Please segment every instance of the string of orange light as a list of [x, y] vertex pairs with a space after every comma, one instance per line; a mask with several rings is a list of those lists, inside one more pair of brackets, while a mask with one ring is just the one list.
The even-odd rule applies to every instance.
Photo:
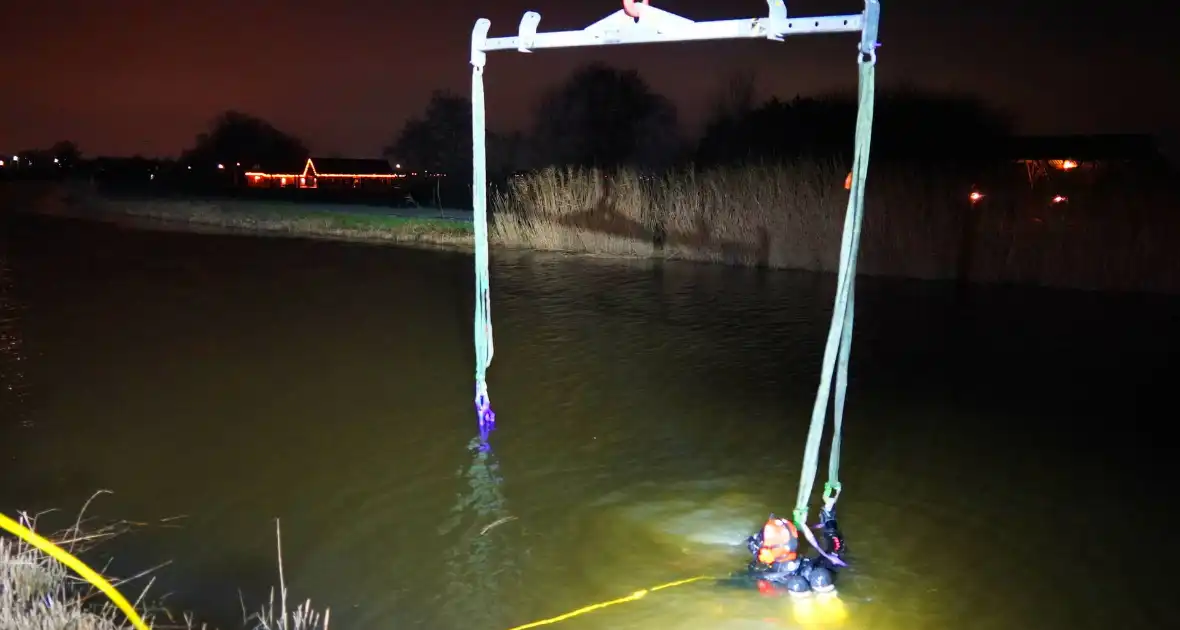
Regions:
[[[405, 178], [409, 175], [404, 173], [386, 174], [348, 174], [326, 173], [312, 173], [309, 176], [305, 170], [304, 175], [294, 174], [269, 173], [249, 171], [244, 174], [248, 177], [275, 178], [297, 178], [306, 177], [329, 178], [365, 178], [382, 179]], [[412, 173], [411, 175], [416, 175], [416, 173]]]

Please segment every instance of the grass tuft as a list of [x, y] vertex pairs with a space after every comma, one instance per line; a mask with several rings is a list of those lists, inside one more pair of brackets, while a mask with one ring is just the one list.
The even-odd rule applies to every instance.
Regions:
[[[22, 540], [0, 534], [0, 628], [7, 630], [55, 630], [60, 629], [95, 630], [115, 630], [127, 627], [127, 622], [122, 613], [98, 590], [74, 574], [65, 566]], [[84, 512], [92, 500], [106, 491], [101, 491], [88, 499], [71, 528], [47, 537], [60, 547], [75, 555], [85, 552], [97, 544], [126, 532], [135, 524], [122, 522], [84, 530]], [[150, 625], [155, 613], [142, 605], [153, 582], [153, 577], [131, 602]], [[132, 581], [148, 576], [164, 564], [120, 581], [108, 578], [112, 585], [123, 590]], [[18, 522], [29, 530], [35, 531], [38, 516], [20, 512]]]
[[[4, 630], [122, 630], [130, 626], [127, 619], [102, 593], [51, 557], [20, 539], [4, 534], [0, 536], [0, 627]], [[293, 609], [288, 607], [288, 594], [282, 562], [281, 532], [276, 519], [276, 541], [278, 553], [279, 584], [277, 605], [273, 587], [267, 603], [253, 614], [246, 614], [243, 603], [243, 628], [250, 630], [329, 630], [330, 610], [319, 613], [308, 599]], [[140, 579], [150, 578], [131, 603], [145, 622], [156, 629], [173, 628], [211, 630], [191, 613], [175, 616], [163, 607], [148, 604], [147, 594], [155, 579], [149, 576], [165, 563], [125, 579], [107, 579], [125, 595], [127, 585]], [[101, 491], [88, 499], [71, 528], [46, 537], [57, 545], [75, 555], [88, 551], [96, 544], [122, 534], [141, 524], [121, 522], [99, 527], [91, 527], [82, 516], [92, 500], [106, 491]], [[34, 532], [38, 515], [19, 514], [17, 521]]]

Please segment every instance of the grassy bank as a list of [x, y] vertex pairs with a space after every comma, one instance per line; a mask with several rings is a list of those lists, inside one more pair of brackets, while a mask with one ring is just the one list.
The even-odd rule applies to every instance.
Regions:
[[[56, 560], [16, 536], [0, 532], [0, 628], [7, 630], [121, 630], [132, 627], [126, 616], [111, 603], [103, 593]], [[312, 608], [309, 600], [291, 610], [287, 605], [288, 595], [282, 570], [281, 537], [279, 541], [279, 595], [272, 589], [268, 603], [255, 613], [247, 615], [243, 604], [243, 627], [252, 630], [328, 630], [329, 612], [320, 613]], [[143, 620], [153, 628], [182, 628], [190, 630], [210, 630], [192, 613], [175, 614], [152, 602], [149, 592], [153, 582], [152, 569], [124, 580], [108, 579], [132, 604]], [[80, 517], [70, 528], [52, 535], [43, 534], [61, 548], [73, 554], [83, 554], [103, 541], [126, 533], [130, 526], [122, 523], [95, 528], [84, 528]], [[31, 530], [36, 528], [35, 517], [21, 514], [20, 523]]]
[[157, 221], [169, 224], [185, 224], [196, 227], [217, 228], [233, 231], [280, 235], [303, 236], [347, 240], [447, 246], [469, 246], [473, 234], [470, 222], [429, 216], [401, 216], [377, 212], [320, 209], [308, 205], [256, 202], [229, 202], [124, 201], [108, 202], [104, 213]]
[[211, 200], [191, 200], [103, 197], [85, 185], [37, 185], [21, 181], [0, 195], [0, 209], [46, 215], [89, 219], [158, 228], [191, 231], [213, 231], [322, 238], [356, 241], [467, 247], [471, 244], [472, 230], [469, 218], [455, 215], [460, 213], [425, 210], [398, 210], [373, 206], [305, 204], [289, 202], [223, 199]]
[[[1021, 174], [1003, 171], [966, 178], [952, 173], [880, 164], [870, 168], [859, 270], [869, 275], [1106, 290], [1180, 292], [1180, 258], [1171, 253], [1180, 240], [1180, 198], [1162, 178], [1125, 173], [1095, 178], [1030, 182]], [[626, 171], [608, 176], [596, 171], [548, 169], [513, 180], [508, 189], [491, 197], [493, 245], [509, 247], [615, 256], [649, 257], [828, 272], [836, 270], [847, 195], [842, 167], [822, 161], [801, 161], [794, 164], [678, 171], [651, 180]], [[342, 207], [325, 210], [311, 204], [234, 201], [115, 200], [59, 191], [19, 205], [46, 214], [67, 214], [105, 219], [139, 218], [182, 229], [217, 229], [341, 239], [470, 247], [472, 235], [470, 222], [421, 212], [409, 217]], [[968, 198], [974, 186], [985, 194], [975, 203]]]
[[[1180, 242], [1180, 198], [1160, 182], [1131, 178], [1033, 185], [1010, 172], [990, 175], [978, 188], [986, 195], [974, 203], [969, 198], [974, 182], [967, 178], [884, 165], [870, 168], [859, 271], [872, 275], [1109, 290], [1180, 291], [1180, 259], [1172, 251]], [[547, 170], [516, 180], [508, 191], [495, 197], [493, 237], [499, 244], [539, 249], [710, 261], [775, 268], [835, 271], [847, 199], [843, 169], [823, 162], [802, 162], [789, 165], [714, 169], [703, 172], [680, 172], [649, 180], [626, 172], [607, 177], [600, 172]], [[1059, 193], [1069, 200], [1052, 202]]]

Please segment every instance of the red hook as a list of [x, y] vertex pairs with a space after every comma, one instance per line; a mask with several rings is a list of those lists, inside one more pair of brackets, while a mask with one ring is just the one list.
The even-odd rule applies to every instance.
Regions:
[[[635, 6], [636, 4], [636, 0], [623, 0], [622, 3], [624, 13], [628, 16], [635, 19], [639, 19], [639, 13]], [[640, 4], [648, 5], [650, 0], [640, 0]]]

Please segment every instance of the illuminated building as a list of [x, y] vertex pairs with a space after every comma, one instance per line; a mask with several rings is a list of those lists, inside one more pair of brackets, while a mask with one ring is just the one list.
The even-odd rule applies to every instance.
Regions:
[[247, 186], [262, 188], [368, 188], [391, 187], [407, 175], [383, 159], [319, 158], [308, 158], [304, 163], [272, 166], [257, 165], [243, 173]]

